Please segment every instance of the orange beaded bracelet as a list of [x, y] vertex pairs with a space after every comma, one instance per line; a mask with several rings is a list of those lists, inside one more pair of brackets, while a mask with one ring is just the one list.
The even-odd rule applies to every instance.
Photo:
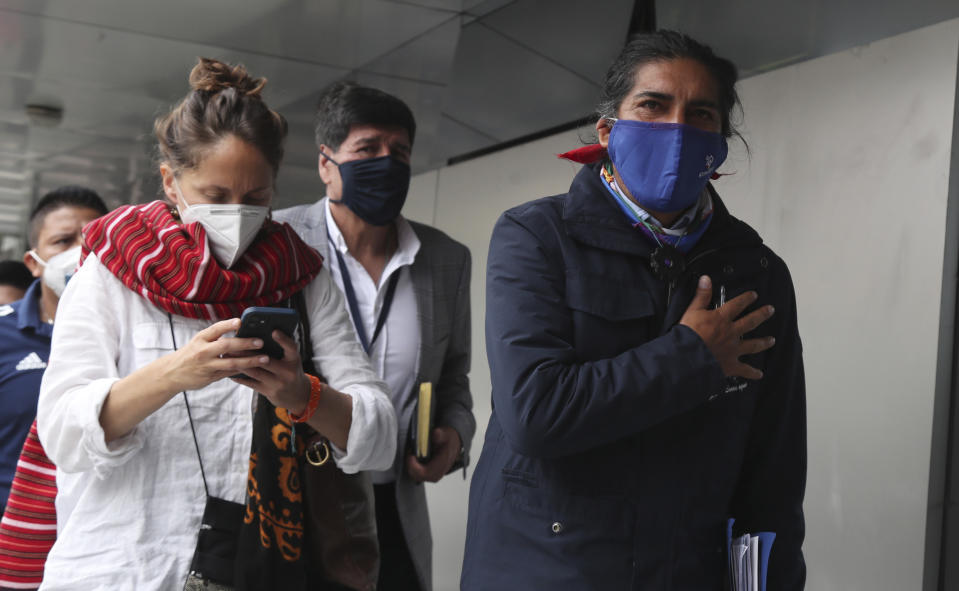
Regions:
[[308, 403], [304, 411], [300, 414], [289, 412], [290, 419], [295, 423], [302, 423], [308, 421], [312, 416], [318, 407], [323, 385], [318, 377], [308, 374], [306, 375], [310, 382], [310, 395]]

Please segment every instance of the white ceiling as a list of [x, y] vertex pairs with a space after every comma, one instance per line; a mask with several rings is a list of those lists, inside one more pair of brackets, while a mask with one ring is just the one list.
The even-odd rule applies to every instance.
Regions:
[[[187, 74], [199, 55], [245, 64], [252, 74], [269, 78], [265, 99], [289, 119], [291, 131], [278, 185], [278, 206], [316, 199], [319, 191], [311, 126], [316, 97], [323, 87], [345, 76], [398, 95], [411, 105], [419, 123], [413, 166], [417, 172], [443, 165], [448, 158], [576, 119], [588, 113], [597, 94], [599, 78], [626, 36], [632, 1], [604, 0], [586, 3], [569, 0], [260, 0], [251, 3], [228, 0], [0, 0], [0, 234], [20, 239], [29, 207], [47, 190], [70, 183], [89, 185], [115, 205], [152, 199], [158, 191], [150, 157], [152, 120], [187, 92]], [[63, 120], [54, 127], [39, 126], [28, 118], [24, 107], [32, 102], [63, 107]], [[585, 53], [562, 41], [573, 35], [604, 39]], [[613, 30], [591, 18], [597, 10], [614, 17]]]
[[[259, 0], [0, 0], [0, 254], [20, 258], [26, 216], [38, 197], [61, 184], [83, 184], [98, 190], [112, 206], [152, 199], [157, 195], [156, 173], [150, 157], [152, 120], [187, 92], [187, 75], [198, 55], [244, 63], [253, 74], [269, 78], [265, 99], [288, 118], [291, 130], [278, 184], [278, 206], [313, 201], [320, 193], [311, 128], [315, 100], [321, 88], [344, 76], [400, 96], [411, 105], [419, 123], [413, 162], [415, 172], [436, 168], [459, 156], [580, 119], [592, 111], [604, 72], [626, 38], [635, 2], [626, 0]], [[746, 75], [899, 33], [959, 15], [957, 0], [850, 0], [845, 2], [768, 0], [658, 0], [655, 7], [658, 25], [687, 31], [733, 59]], [[24, 108], [30, 102], [63, 107], [63, 120], [51, 128], [30, 122]]]

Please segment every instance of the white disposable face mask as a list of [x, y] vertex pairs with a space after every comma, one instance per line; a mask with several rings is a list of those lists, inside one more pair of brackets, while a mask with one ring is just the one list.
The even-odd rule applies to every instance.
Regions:
[[36, 262], [44, 266], [41, 281], [59, 297], [62, 295], [67, 283], [74, 274], [79, 263], [81, 252], [81, 247], [77, 246], [52, 256], [45, 262], [33, 249], [28, 253]]
[[184, 209], [178, 209], [182, 222], [186, 224], [198, 222], [205, 228], [208, 241], [214, 256], [223, 267], [230, 268], [242, 255], [253, 241], [269, 214], [269, 207], [238, 204], [187, 204], [174, 176], [174, 185], [181, 202], [187, 205]]

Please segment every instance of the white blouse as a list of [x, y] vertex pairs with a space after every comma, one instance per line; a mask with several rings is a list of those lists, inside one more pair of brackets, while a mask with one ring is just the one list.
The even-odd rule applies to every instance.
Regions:
[[[178, 394], [122, 438], [106, 444], [98, 416], [113, 382], [173, 350], [168, 315], [129, 289], [90, 255], [69, 283], [59, 304], [49, 364], [43, 378], [38, 409], [38, 428], [42, 444], [57, 467], [57, 512], [58, 538], [47, 560], [41, 589], [182, 589], [195, 548], [206, 498], [183, 396]], [[345, 473], [385, 469], [392, 464], [396, 446], [396, 417], [384, 383], [377, 376], [358, 343], [340, 293], [325, 267], [306, 289], [315, 365], [333, 387], [353, 397], [353, 411], [346, 451], [333, 449], [337, 464]], [[224, 378], [188, 395], [210, 495], [245, 504], [252, 434], [253, 390]], [[176, 347], [181, 347], [212, 322], [173, 316]]]

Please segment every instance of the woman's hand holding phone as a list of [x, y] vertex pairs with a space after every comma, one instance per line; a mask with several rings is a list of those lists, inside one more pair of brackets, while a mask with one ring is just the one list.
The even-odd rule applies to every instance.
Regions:
[[310, 392], [310, 383], [302, 369], [302, 364], [296, 342], [281, 331], [273, 330], [271, 337], [283, 349], [283, 357], [279, 359], [272, 359], [267, 356], [257, 356], [258, 362], [242, 372], [246, 377], [232, 376], [233, 381], [251, 388], [267, 397], [274, 406], [285, 408], [294, 413], [301, 412], [308, 404]]
[[234, 318], [215, 323], [199, 332], [186, 344], [167, 356], [167, 374], [172, 382], [176, 384], [177, 391], [200, 389], [216, 381], [261, 365], [269, 361], [268, 355], [256, 354], [263, 346], [262, 338], [223, 338], [227, 333], [236, 331], [240, 325], [240, 319]]
[[[296, 414], [302, 414], [310, 400], [310, 382], [303, 370], [298, 344], [291, 335], [295, 333], [299, 317], [293, 310], [278, 308], [248, 308], [243, 314], [243, 326], [237, 335], [255, 336], [266, 342], [267, 357], [258, 351], [241, 353], [247, 355], [256, 355], [258, 362], [243, 370], [230, 375], [231, 379], [262, 394], [274, 405]], [[353, 402], [352, 397], [324, 384], [317, 410], [307, 422], [340, 449], [346, 450], [352, 420]]]

